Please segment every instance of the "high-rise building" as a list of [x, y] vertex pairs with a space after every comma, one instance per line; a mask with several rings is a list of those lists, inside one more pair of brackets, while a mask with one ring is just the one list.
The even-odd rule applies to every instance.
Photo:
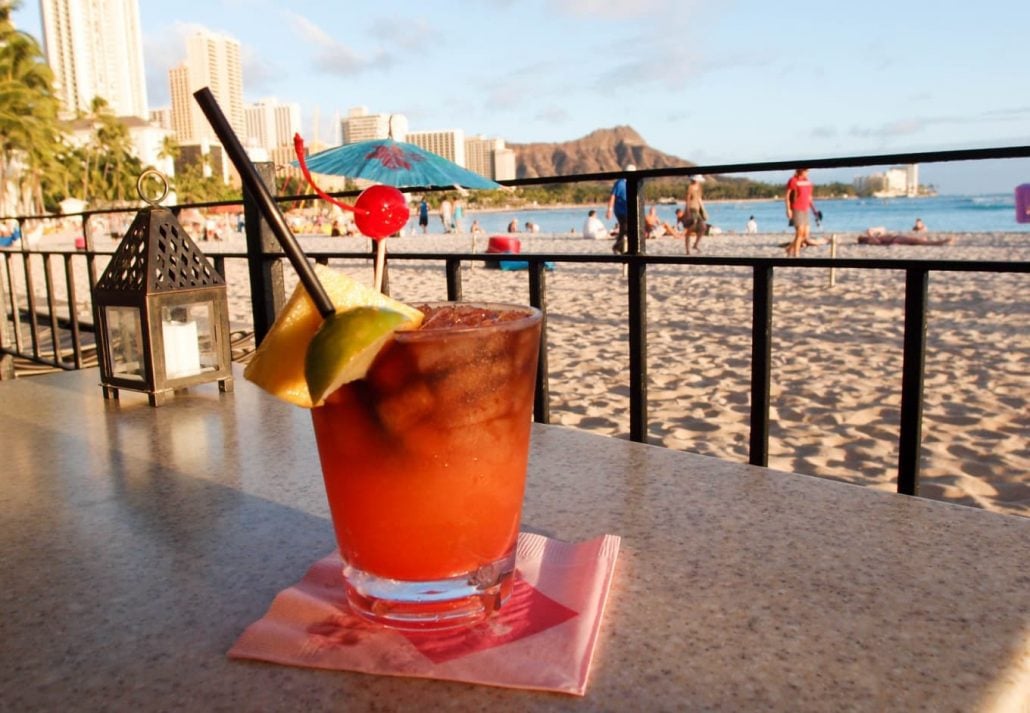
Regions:
[[148, 118], [142, 45], [137, 0], [40, 0], [46, 57], [55, 75], [55, 89], [62, 102], [66, 117], [89, 112], [94, 98], [102, 97], [115, 115]]
[[205, 87], [209, 88], [236, 134], [242, 137], [246, 135], [246, 127], [243, 98], [243, 86], [239, 44], [233, 37], [202, 31], [194, 34], [187, 39], [186, 56], [185, 62], [169, 71], [173, 126], [180, 144], [184, 145], [215, 139], [214, 133], [193, 96], [194, 92]]
[[275, 98], [267, 98], [245, 107], [245, 115], [247, 144], [263, 148], [270, 152], [275, 149], [287, 146], [292, 148], [294, 135], [301, 131], [300, 108], [297, 103], [279, 103]]
[[193, 99], [190, 93], [189, 73], [185, 64], [169, 69], [169, 81], [171, 104], [169, 112], [172, 130], [176, 133], [176, 140], [181, 143], [192, 140], [192, 124], [191, 103]]
[[516, 154], [514, 150], [506, 147], [494, 152], [493, 159], [494, 172], [493, 179], [497, 181], [510, 180], [517, 177], [517, 165]]
[[412, 144], [443, 157], [462, 167], [466, 166], [464, 131], [460, 129], [453, 129], [449, 130], [431, 131], [408, 132], [406, 141]]
[[488, 138], [481, 136], [465, 138], [465, 167], [470, 170], [483, 176], [495, 180], [506, 180], [515, 178], [514, 152], [506, 147], [505, 140], [498, 138]]
[[347, 117], [341, 121], [342, 139], [342, 144], [349, 144], [369, 140], [384, 139], [391, 136], [397, 141], [407, 141], [408, 123], [406, 116], [399, 114], [369, 114], [366, 107], [356, 107], [349, 110]]
[[150, 122], [160, 127], [169, 131], [173, 131], [171, 109], [168, 107], [162, 107], [160, 108], [152, 109], [150, 112]]
[[475, 136], [465, 138], [465, 146], [466, 168], [485, 177], [492, 178], [493, 174], [492, 158], [493, 152], [496, 148], [503, 148], [504, 142], [500, 139], [491, 139], [481, 136]]
[[904, 196], [913, 197], [920, 194], [918, 163], [892, 167], [883, 172], [855, 178], [853, 182], [857, 189], [871, 191], [875, 197], [895, 197]]

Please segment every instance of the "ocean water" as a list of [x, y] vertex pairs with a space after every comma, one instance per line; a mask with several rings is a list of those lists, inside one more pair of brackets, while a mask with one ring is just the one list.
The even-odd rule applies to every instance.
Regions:
[[[909, 231], [917, 218], [921, 218], [931, 232], [1030, 232], [1030, 225], [1015, 222], [1015, 194], [997, 194], [973, 196], [944, 196], [879, 199], [842, 199], [817, 201], [817, 207], [824, 213], [821, 226], [813, 226], [813, 233], [849, 233], [862, 232], [872, 226], [882, 226], [891, 231]], [[577, 208], [541, 209], [510, 211], [466, 211], [465, 230], [477, 219], [487, 234], [504, 234], [512, 218], [522, 227], [527, 221], [540, 225], [540, 233], [579, 234], [590, 206]], [[710, 223], [725, 232], [743, 233], [749, 216], [753, 215], [762, 233], [793, 232], [788, 226], [782, 201], [728, 201], [706, 203]], [[658, 214], [665, 222], [674, 223], [676, 205], [658, 205]], [[438, 216], [431, 215], [430, 231], [440, 232], [440, 224]], [[605, 205], [594, 206], [604, 221]], [[409, 231], [417, 227], [414, 220], [408, 225]]]

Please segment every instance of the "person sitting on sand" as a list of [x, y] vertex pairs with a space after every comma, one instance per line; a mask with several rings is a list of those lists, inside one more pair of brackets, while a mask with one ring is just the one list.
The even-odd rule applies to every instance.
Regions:
[[525, 228], [526, 232], [531, 233], [540, 233], [540, 226], [528, 220], [525, 224]]
[[922, 219], [917, 217], [915, 221], [914, 225], [912, 229], [913, 232], [923, 232], [927, 230], [926, 226], [922, 220]]
[[889, 233], [885, 227], [869, 227], [864, 234], [859, 236], [857, 240], [858, 244], [865, 245], [910, 245], [937, 246], [950, 245], [955, 241], [951, 236], [938, 239], [932, 239], [920, 236], [909, 235], [902, 233]]
[[517, 219], [513, 218], [510, 222], [507, 227], [507, 233], [515, 233], [519, 232], [519, 225]]
[[682, 236], [673, 227], [666, 222], [660, 220], [658, 215], [656, 206], [651, 206], [645, 220], [645, 231], [646, 237], [650, 239], [657, 238], [667, 235], [672, 236]]
[[597, 216], [597, 211], [593, 209], [589, 210], [582, 231], [583, 237], [589, 239], [606, 239], [610, 237], [608, 229], [602, 221]]

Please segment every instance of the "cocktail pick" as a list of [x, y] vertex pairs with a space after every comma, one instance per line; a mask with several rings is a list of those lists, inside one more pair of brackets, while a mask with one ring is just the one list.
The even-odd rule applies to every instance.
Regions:
[[336, 313], [330, 298], [319, 280], [296, 238], [289, 229], [283, 216], [267, 187], [261, 179], [209, 88], [205, 87], [195, 92], [194, 96], [239, 174], [244, 185], [254, 197], [258, 207], [297, 273], [300, 280], [324, 320], [328, 319]]
[[375, 289], [381, 292], [385, 262], [385, 239], [399, 230], [407, 223], [410, 213], [406, 200], [401, 192], [394, 187], [376, 184], [365, 189], [358, 197], [353, 206], [330, 196], [320, 189], [314, 181], [307, 166], [303, 140], [299, 133], [294, 136], [294, 146], [298, 164], [306, 180], [319, 197], [345, 210], [353, 212], [355, 222], [360, 232], [376, 242], [376, 256], [374, 272]]

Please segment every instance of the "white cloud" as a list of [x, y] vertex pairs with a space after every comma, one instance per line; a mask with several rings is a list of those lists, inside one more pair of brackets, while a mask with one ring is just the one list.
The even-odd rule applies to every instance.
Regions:
[[321, 26], [297, 13], [287, 12], [286, 14], [301, 42], [312, 49], [312, 63], [317, 70], [334, 76], [351, 77], [369, 70], [386, 68], [394, 64], [394, 56], [381, 48], [369, 54], [360, 52], [349, 45], [339, 41], [323, 30]]
[[[630, 2], [606, 0], [599, 2], [595, 0], [552, 0], [549, 4], [560, 12], [577, 17], [597, 18], [607, 20], [631, 20], [644, 19], [656, 21], [668, 19], [677, 20], [694, 14], [700, 7], [700, 0], [634, 0]], [[662, 31], [667, 31], [664, 24]]]
[[378, 18], [373, 21], [370, 32], [371, 36], [377, 37], [384, 45], [403, 50], [417, 51], [423, 54], [426, 50], [442, 44], [442, 37], [438, 30], [424, 17], [407, 18], [402, 22], [397, 22], [395, 18]]

